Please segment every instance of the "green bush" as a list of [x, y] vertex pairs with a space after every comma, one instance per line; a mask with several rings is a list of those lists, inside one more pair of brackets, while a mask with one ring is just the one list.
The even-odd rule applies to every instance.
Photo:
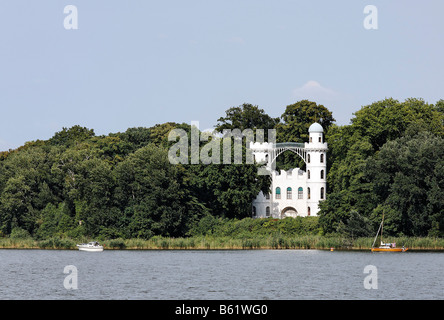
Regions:
[[55, 237], [51, 237], [53, 238], [46, 239], [38, 242], [38, 246], [43, 249], [73, 249], [76, 247], [76, 243], [71, 239], [63, 239]]
[[190, 231], [190, 235], [195, 236], [213, 236], [222, 237], [227, 236], [235, 238], [251, 238], [259, 236], [264, 236], [276, 234], [276, 233], [288, 236], [305, 235], [311, 235], [320, 234], [321, 230], [318, 223], [318, 217], [305, 217], [287, 218], [280, 220], [268, 218], [269, 219], [261, 219], [245, 218], [240, 220], [236, 219], [227, 219], [211, 216], [210, 215], [203, 218], [194, 225]]
[[109, 240], [106, 245], [110, 248], [115, 249], [125, 249], [126, 247], [124, 240], [120, 238], [116, 239]]
[[42, 220], [36, 232], [36, 239], [47, 239], [55, 236], [56, 235], [65, 235], [73, 230], [76, 226], [73, 218], [69, 216], [69, 209], [67, 205], [63, 202], [56, 206], [50, 203], [42, 210], [41, 215]]
[[31, 238], [31, 236], [28, 231], [18, 227], [16, 227], [11, 230], [10, 238], [13, 239], [26, 239]]

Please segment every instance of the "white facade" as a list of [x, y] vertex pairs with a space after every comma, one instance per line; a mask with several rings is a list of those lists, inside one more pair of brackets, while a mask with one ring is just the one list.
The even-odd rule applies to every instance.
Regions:
[[[258, 218], [264, 218], [269, 217], [280, 218], [302, 216], [316, 216], [319, 210], [318, 203], [326, 198], [326, 176], [327, 160], [326, 155], [328, 147], [326, 142], [324, 142], [323, 129], [319, 123], [313, 123], [309, 129], [309, 142], [305, 144], [303, 148], [299, 147], [291, 147], [287, 145], [279, 148], [277, 145], [273, 148], [268, 143], [260, 145], [254, 143], [253, 153], [257, 162], [269, 161], [267, 168], [271, 171], [272, 181], [270, 195], [264, 195], [261, 191], [252, 204], [253, 217]], [[271, 170], [272, 167], [271, 162], [275, 161], [277, 156], [286, 150], [293, 151], [302, 157], [306, 164], [306, 171], [296, 168], [285, 171], [282, 169], [280, 174], [275, 170]]]

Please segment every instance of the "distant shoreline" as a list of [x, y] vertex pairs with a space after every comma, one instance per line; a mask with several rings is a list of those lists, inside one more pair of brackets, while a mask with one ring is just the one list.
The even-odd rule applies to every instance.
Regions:
[[[249, 251], [272, 250], [276, 251], [295, 250], [331, 251], [340, 252], [371, 252], [370, 248], [368, 249], [328, 249], [312, 248], [308, 249], [300, 248], [258, 248], [254, 249], [246, 248], [213, 248], [209, 249], [203, 248], [170, 248], [166, 249], [158, 248], [146, 248], [142, 249], [138, 248], [104, 248], [104, 251]], [[29, 248], [15, 248], [1, 247], [0, 250], [30, 250], [37, 251], [35, 250], [50, 251], [78, 251], [78, 248], [41, 248], [37, 247]], [[405, 252], [417, 253], [424, 252], [429, 252], [444, 253], [444, 249], [428, 249], [425, 248], [421, 249], [410, 249]], [[378, 252], [374, 254], [387, 254], [385, 253]]]
[[[366, 251], [370, 250], [375, 238], [364, 238], [350, 239], [338, 236], [336, 237], [330, 237], [315, 235], [288, 236], [282, 235], [269, 235], [250, 238], [244, 238], [197, 236], [184, 238], [154, 237], [150, 239], [115, 239], [99, 241], [103, 245], [105, 250], [275, 250], [296, 249], [305, 250], [309, 249], [320, 250], [347, 251]], [[53, 238], [39, 241], [30, 238], [24, 239], [0, 238], [0, 249], [18, 249], [77, 250], [76, 244], [87, 242], [91, 239], [78, 240], [67, 238]], [[400, 237], [398, 238], [391, 238], [391, 242], [397, 243], [397, 247], [405, 246], [410, 251], [434, 251], [439, 252], [444, 251], [444, 238], [438, 238], [424, 237], [420, 238], [412, 237]]]

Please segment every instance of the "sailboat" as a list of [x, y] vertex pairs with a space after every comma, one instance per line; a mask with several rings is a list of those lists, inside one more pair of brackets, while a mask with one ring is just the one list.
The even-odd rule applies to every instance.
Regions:
[[[383, 230], [384, 216], [384, 212], [383, 214], [382, 221], [380, 225], [371, 249], [372, 252], [404, 252], [408, 250], [409, 249], [404, 247], [400, 248], [396, 247], [396, 243], [384, 243], [382, 239]], [[380, 246], [376, 249], [375, 245], [378, 235], [381, 230], [381, 237]]]

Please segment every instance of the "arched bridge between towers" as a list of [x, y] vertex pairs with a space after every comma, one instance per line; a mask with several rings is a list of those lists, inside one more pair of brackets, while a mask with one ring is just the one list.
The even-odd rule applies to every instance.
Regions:
[[271, 149], [269, 155], [272, 164], [276, 160], [278, 156], [286, 151], [290, 151], [296, 154], [303, 159], [304, 162], [306, 162], [306, 154], [307, 154], [304, 143], [286, 142], [282, 143], [276, 143], [274, 148]]
[[267, 162], [267, 166], [270, 170], [273, 166], [278, 156], [287, 151], [290, 151], [296, 154], [306, 162], [307, 156], [307, 152], [305, 148], [305, 143], [285, 142], [283, 143], [257, 144], [253, 144], [249, 147], [256, 155], [263, 154], [263, 157], [258, 157], [260, 158], [255, 160], [259, 162], [263, 161]]

